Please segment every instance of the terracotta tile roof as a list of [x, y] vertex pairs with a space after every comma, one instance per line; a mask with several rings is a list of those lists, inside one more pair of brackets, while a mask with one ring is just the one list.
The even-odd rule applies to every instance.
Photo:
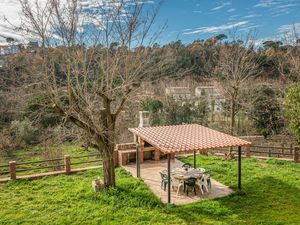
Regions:
[[129, 131], [133, 133], [154, 147], [165, 153], [184, 152], [188, 152], [202, 150], [202, 151], [211, 149], [229, 147], [244, 146], [248, 146], [252, 143], [236, 137], [228, 135], [224, 133], [196, 124], [191, 124], [189, 125], [160, 126], [155, 127], [151, 127], [129, 128]]

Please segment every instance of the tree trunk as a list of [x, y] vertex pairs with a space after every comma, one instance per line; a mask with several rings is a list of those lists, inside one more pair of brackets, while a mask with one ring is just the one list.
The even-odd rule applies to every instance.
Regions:
[[230, 117], [231, 118], [230, 125], [230, 135], [233, 135], [234, 131], [233, 133], [234, 129], [235, 121], [235, 101], [233, 100], [231, 100], [231, 104]]
[[115, 166], [113, 154], [114, 147], [109, 144], [111, 146], [106, 146], [106, 149], [103, 150], [101, 155], [102, 155], [103, 164], [103, 168], [104, 182], [105, 187], [114, 187], [116, 186], [115, 177]]
[[[231, 101], [231, 102], [230, 119], [231, 117], [230, 126], [230, 135], [233, 135], [234, 131], [235, 119], [235, 101], [233, 98]], [[231, 146], [229, 149], [229, 158], [232, 157], [232, 153], [233, 149]]]

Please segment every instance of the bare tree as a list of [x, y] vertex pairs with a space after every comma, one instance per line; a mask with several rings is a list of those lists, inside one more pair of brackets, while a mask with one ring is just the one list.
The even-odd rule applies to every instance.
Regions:
[[43, 90], [48, 95], [47, 107], [50, 107], [64, 119], [70, 121], [83, 130], [88, 137], [90, 142], [100, 153], [103, 161], [104, 181], [105, 186], [115, 186], [114, 158], [113, 156], [116, 132], [116, 120], [123, 109], [128, 99], [133, 96], [142, 79], [146, 78], [152, 70], [160, 70], [167, 62], [167, 56], [164, 60], [156, 61], [152, 60], [153, 50], [150, 46], [159, 38], [160, 30], [153, 31], [152, 26], [162, 1], [157, 2], [136, 0], [111, 0], [107, 1], [97, 0], [91, 1], [90, 5], [84, 5], [78, 0], [46, 0], [42, 4], [37, 0], [35, 4], [31, 4], [26, 0], [19, 0], [23, 10], [23, 29], [41, 41], [42, 45], [38, 52], [39, 60], [32, 68], [32, 75], [35, 75]]
[[294, 25], [293, 24], [293, 29], [286, 38], [287, 39], [287, 43], [290, 43], [292, 47], [288, 49], [287, 54], [287, 59], [289, 63], [290, 69], [291, 74], [294, 79], [294, 81], [299, 82], [300, 80], [300, 40], [299, 35], [300, 31], [298, 26]]
[[226, 98], [230, 104], [230, 134], [233, 135], [234, 133], [235, 122], [235, 118], [237, 111], [238, 98], [239, 98], [241, 91], [246, 85], [249, 80], [259, 74], [259, 65], [257, 56], [255, 52], [253, 43], [250, 38], [247, 38], [246, 41], [235, 41], [235, 39], [230, 43], [225, 44], [220, 47], [219, 51], [219, 55], [218, 64], [216, 68], [216, 72], [218, 77], [217, 83], [218, 83]]

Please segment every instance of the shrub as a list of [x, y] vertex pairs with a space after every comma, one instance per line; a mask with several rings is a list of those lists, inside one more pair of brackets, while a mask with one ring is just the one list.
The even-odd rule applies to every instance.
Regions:
[[3, 153], [8, 154], [10, 150], [14, 148], [14, 144], [12, 139], [8, 132], [2, 131], [0, 131], [0, 154]]
[[264, 86], [256, 90], [255, 98], [252, 109], [250, 111], [250, 116], [253, 120], [257, 130], [266, 138], [274, 134], [278, 134], [284, 124], [282, 118], [280, 106], [276, 98], [275, 92], [269, 87]]
[[40, 125], [44, 128], [51, 127], [53, 127], [60, 123], [61, 119], [60, 118], [49, 105], [50, 105], [50, 97], [46, 94], [41, 94], [35, 96], [27, 102], [24, 112], [24, 116], [31, 119], [35, 124], [39, 124]]
[[18, 121], [16, 120], [11, 123], [10, 128], [11, 134], [17, 146], [21, 147], [37, 143], [38, 139], [38, 134], [37, 130], [27, 118], [26, 118], [22, 121]]
[[198, 104], [196, 107], [195, 105], [190, 103], [180, 104], [176, 102], [172, 101], [170, 101], [168, 105], [165, 107], [166, 119], [167, 123], [172, 125], [183, 124], [197, 123], [200, 124], [207, 125], [208, 121], [208, 118], [209, 110], [207, 101], [202, 101], [198, 102]]
[[288, 89], [285, 98], [285, 115], [289, 122], [289, 125], [292, 133], [293, 133], [297, 140], [298, 144], [300, 144], [300, 84], [297, 84]]
[[[43, 149], [41, 156], [43, 160], [47, 160], [61, 158], [63, 157], [63, 149], [59, 146], [55, 146], [51, 140], [47, 140], [42, 143]], [[51, 161], [44, 164], [47, 166], [54, 166], [54, 168], [55, 170], [59, 170], [62, 168], [58, 167], [55, 167], [55, 165], [59, 164], [59, 162], [57, 161]]]
[[150, 115], [150, 124], [151, 126], [162, 125], [164, 124], [164, 116], [162, 110], [163, 112], [163, 104], [161, 101], [154, 99], [148, 98], [142, 102], [141, 103], [141, 109], [145, 111], [149, 111]]

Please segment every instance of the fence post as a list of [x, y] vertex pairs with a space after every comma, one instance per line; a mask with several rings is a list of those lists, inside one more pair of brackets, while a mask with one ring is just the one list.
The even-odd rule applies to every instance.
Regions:
[[70, 156], [69, 155], [65, 155], [64, 158], [64, 162], [65, 172], [66, 174], [70, 174], [71, 173], [71, 169]]
[[246, 149], [246, 158], [251, 158], [251, 155], [250, 146], [247, 146]]
[[294, 147], [293, 158], [294, 162], [299, 162], [299, 147]]
[[[284, 146], [285, 146], [283, 142], [281, 145], [282, 149], [281, 150], [282, 156], [284, 156]], [[280, 155], [278, 153], [278, 158], [280, 158]]]
[[16, 178], [16, 161], [10, 161], [9, 164], [10, 178], [12, 180], [16, 180], [17, 176]]
[[270, 159], [271, 155], [271, 149], [269, 147], [268, 152], [268, 156]]

